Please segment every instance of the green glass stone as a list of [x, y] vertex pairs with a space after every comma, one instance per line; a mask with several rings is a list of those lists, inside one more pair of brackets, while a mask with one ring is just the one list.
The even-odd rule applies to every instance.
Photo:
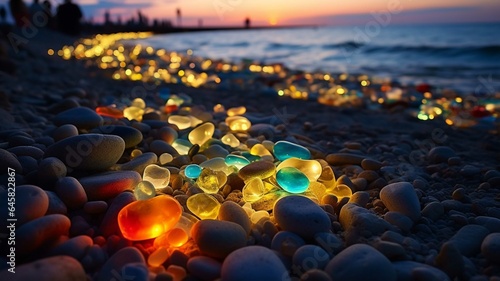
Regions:
[[230, 154], [225, 157], [225, 161], [226, 165], [230, 166], [234, 166], [240, 169], [245, 166], [251, 163], [250, 162], [247, 158], [246, 158], [242, 156]]
[[296, 168], [292, 167], [286, 167], [279, 170], [276, 175], [276, 180], [280, 187], [286, 191], [292, 193], [300, 193], [305, 192], [308, 188], [310, 183], [306, 175]]
[[296, 157], [297, 158], [306, 160], [311, 159], [311, 155], [310, 151], [306, 148], [300, 145], [296, 144], [286, 141], [277, 141], [279, 142], [275, 143], [273, 151], [275, 156], [278, 160], [283, 161], [292, 157]]

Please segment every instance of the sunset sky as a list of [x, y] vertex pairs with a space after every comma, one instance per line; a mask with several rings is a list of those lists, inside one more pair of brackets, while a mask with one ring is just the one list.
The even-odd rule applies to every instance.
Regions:
[[[391, 13], [391, 23], [426, 23], [489, 22], [499, 21], [500, 1], [495, 0], [390, 0], [348, 1], [322, 0], [309, 0], [303, 1], [287, 0], [145, 0], [73, 0], [81, 6], [86, 18], [92, 17], [94, 22], [102, 22], [105, 10], [109, 10], [114, 21], [119, 15], [123, 21], [136, 15], [138, 8], [151, 19], [168, 19], [176, 24], [176, 8], [180, 9], [182, 13], [182, 24], [185, 26], [198, 24], [198, 20], [202, 19], [205, 26], [218, 26], [241, 25], [246, 17], [250, 17], [253, 25], [325, 24], [345, 25], [366, 23], [374, 18], [372, 14], [382, 12], [389, 13], [392, 7], [399, 7], [402, 11]], [[63, 0], [51, 0], [54, 6]], [[1, 4], [5, 5], [9, 0], [0, 0]], [[31, 0], [27, 4], [31, 4]]]

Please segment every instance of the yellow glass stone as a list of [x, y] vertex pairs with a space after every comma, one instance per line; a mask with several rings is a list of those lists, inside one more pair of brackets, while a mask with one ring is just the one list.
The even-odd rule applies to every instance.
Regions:
[[225, 109], [223, 105], [219, 104], [218, 104], [216, 105], [215, 105], [213, 109], [214, 113], [221, 113], [225, 111]]
[[237, 116], [242, 115], [246, 113], [246, 107], [242, 106], [238, 107], [229, 108], [227, 111], [227, 115], [231, 117], [233, 116]]
[[189, 197], [187, 201], [187, 208], [195, 215], [201, 219], [216, 219], [218, 215], [221, 204], [212, 196], [208, 194], [204, 193], [199, 193]]
[[138, 149], [134, 149], [131, 153], [131, 157], [134, 158], [138, 156], [142, 155], [142, 151]]
[[251, 122], [246, 118], [242, 116], [235, 116], [231, 117], [227, 117], [225, 121], [226, 123], [232, 131], [247, 131], [251, 126]]
[[257, 144], [253, 145], [250, 151], [251, 154], [254, 155], [262, 157], [265, 156], [272, 156], [272, 154], [261, 144]]
[[144, 169], [143, 176], [143, 180], [152, 183], [155, 188], [156, 189], [160, 189], [168, 186], [170, 179], [170, 172], [167, 168], [161, 167], [155, 164], [150, 164]]
[[224, 144], [228, 145], [233, 148], [235, 148], [239, 146], [240, 145], [240, 141], [231, 133], [228, 133], [222, 137], [221, 140]]
[[154, 252], [150, 254], [147, 261], [149, 265], [153, 267], [157, 267], [163, 264], [168, 258], [170, 254], [169, 253], [168, 249], [165, 247], [158, 247]]
[[333, 188], [328, 188], [326, 192], [326, 193], [335, 195], [339, 200], [343, 197], [348, 197], [349, 199], [352, 195], [352, 191], [348, 186], [343, 184], [339, 184]]
[[221, 171], [214, 171], [210, 169], [206, 168], [201, 172], [201, 173], [198, 178], [196, 182], [196, 183], [200, 189], [207, 193], [217, 193], [221, 187], [223, 187], [227, 181], [227, 177], [225, 173]]
[[309, 189], [316, 198], [316, 199], [321, 200], [321, 198], [325, 195], [327, 191], [326, 186], [319, 182], [310, 182]]
[[267, 191], [262, 180], [260, 178], [256, 177], [249, 180], [248, 181], [245, 185], [242, 190], [243, 198], [246, 202], [252, 202], [256, 201], [262, 197], [266, 192]]
[[289, 158], [281, 162], [277, 167], [277, 171], [283, 168], [288, 167], [292, 167], [296, 168], [306, 175], [310, 182], [314, 182], [318, 180], [322, 173], [322, 169], [321, 165], [318, 161], [314, 160], [304, 160], [297, 158]]
[[159, 160], [161, 165], [167, 164], [168, 163], [172, 161], [173, 160], [173, 156], [171, 154], [167, 153], [164, 153], [160, 155]]
[[331, 167], [329, 166], [324, 166], [321, 173], [320, 177], [318, 178], [318, 182], [320, 182], [324, 184], [326, 188], [331, 188], [335, 186], [336, 180], [335, 175]]
[[188, 116], [175, 115], [171, 115], [168, 119], [168, 123], [176, 125], [179, 129], [179, 130], [183, 130], [191, 127], [191, 118]]
[[136, 107], [141, 109], [145, 109], [146, 108], [146, 104], [144, 100], [141, 98], [137, 98], [133, 100], [131, 104], [131, 107]]
[[137, 107], [128, 107], [124, 109], [123, 113], [124, 117], [130, 120], [142, 121], [142, 118], [145, 110]]
[[251, 218], [252, 223], [257, 224], [260, 219], [265, 218], [269, 218], [269, 214], [268, 212], [264, 210], [260, 210], [253, 213], [250, 218]]
[[190, 115], [189, 118], [190, 118], [191, 126], [191, 127], [195, 127], [202, 123], [203, 123], [203, 121], [195, 117]]
[[197, 127], [190, 132], [188, 136], [189, 141], [193, 144], [197, 144], [201, 146], [213, 136], [215, 130], [215, 126], [211, 123], [207, 122]]

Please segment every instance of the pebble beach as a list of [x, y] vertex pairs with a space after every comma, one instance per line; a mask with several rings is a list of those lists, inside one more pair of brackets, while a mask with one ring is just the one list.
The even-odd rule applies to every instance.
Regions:
[[[5, 54], [0, 59], [0, 122], [1, 186], [0, 231], [2, 246], [0, 280], [69, 280], [176, 280], [310, 280], [319, 281], [352, 280], [461, 280], [489, 281], [500, 280], [500, 144], [497, 123], [474, 119], [474, 126], [450, 126], [457, 118], [428, 118], [431, 113], [412, 110], [409, 99], [387, 104], [387, 96], [377, 96], [372, 105], [360, 99], [342, 97], [325, 99], [295, 98], [292, 91], [269, 95], [269, 88], [250, 86], [270, 82], [272, 77], [232, 78], [236, 85], [212, 82], [209, 77], [193, 72], [193, 79], [205, 79], [202, 85], [144, 80], [146, 72], [134, 71], [141, 79], [123, 79], [132, 76], [123, 70], [114, 71], [90, 59], [79, 59], [73, 54], [65, 58], [65, 46], [78, 46], [77, 39], [63, 37], [48, 31], [41, 31], [43, 36], [35, 36], [23, 47], [16, 49], [4, 41]], [[361, 90], [369, 102], [376, 83], [370, 80]], [[489, 116], [498, 114], [496, 107]]]

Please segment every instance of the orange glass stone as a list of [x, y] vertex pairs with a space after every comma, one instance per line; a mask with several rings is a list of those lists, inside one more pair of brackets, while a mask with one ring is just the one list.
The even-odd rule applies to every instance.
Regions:
[[110, 117], [120, 119], [118, 118], [123, 118], [123, 112], [122, 110], [115, 107], [109, 106], [102, 106], [96, 108], [96, 113], [102, 116]]
[[168, 195], [160, 195], [150, 199], [137, 201], [136, 201], [124, 207], [118, 214], [118, 221], [119, 227], [124, 237], [129, 240], [136, 241], [155, 238], [167, 232], [174, 227], [179, 220], [182, 214], [182, 207], [174, 198]]

